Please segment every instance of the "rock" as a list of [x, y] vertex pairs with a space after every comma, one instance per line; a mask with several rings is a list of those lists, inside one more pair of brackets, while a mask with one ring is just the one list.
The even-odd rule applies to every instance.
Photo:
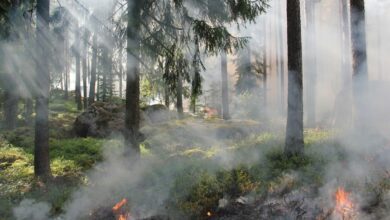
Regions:
[[124, 116], [125, 118], [124, 110], [124, 106], [119, 105], [115, 104], [109, 103], [96, 102], [88, 107], [82, 114], [77, 117], [74, 123], [74, 130], [76, 135], [80, 137], [101, 137], [99, 138], [107, 137], [114, 133], [119, 133], [123, 131], [124, 127]]
[[157, 123], [166, 122], [170, 120], [170, 114], [169, 109], [164, 105], [160, 104], [156, 104], [154, 105], [147, 106], [143, 108], [142, 109], [142, 110], [150, 121], [150, 123], [154, 124]]
[[[75, 134], [79, 137], [91, 137], [104, 138], [109, 136], [113, 134], [123, 133], [124, 129], [125, 110], [125, 106], [120, 104], [110, 103], [96, 102], [88, 107], [86, 110], [77, 117], [74, 123], [73, 129]], [[166, 121], [170, 119], [170, 115], [169, 111], [165, 106], [161, 105], [151, 105], [153, 106], [148, 106], [142, 109], [140, 114], [141, 126], [142, 128], [144, 125], [162, 122]]]

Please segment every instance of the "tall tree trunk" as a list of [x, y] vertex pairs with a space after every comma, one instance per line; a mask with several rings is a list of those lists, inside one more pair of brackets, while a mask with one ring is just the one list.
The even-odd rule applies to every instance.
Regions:
[[177, 100], [176, 105], [179, 119], [182, 119], [184, 117], [183, 102], [183, 82], [182, 77], [180, 73], [180, 71], [178, 71], [177, 76]]
[[108, 73], [109, 79], [108, 77], [109, 100], [112, 100], [114, 92], [114, 79], [113, 66], [113, 62], [112, 51], [111, 49], [108, 55]]
[[83, 45], [83, 50], [82, 55], [83, 53], [82, 61], [82, 65], [83, 73], [82, 78], [83, 76], [83, 105], [84, 109], [86, 109], [88, 105], [87, 94], [87, 77], [88, 71], [87, 67], [88, 43], [88, 32], [86, 28], [84, 28]]
[[267, 19], [266, 14], [263, 19], [263, 29], [264, 27], [263, 36], [263, 44], [264, 42], [263, 49], [263, 91], [263, 97], [264, 95], [263, 103], [263, 107], [265, 110], [266, 115], [268, 110], [267, 106], [268, 102], [267, 98], [268, 92], [267, 84], [268, 76], [268, 62], [267, 51], [268, 53], [267, 46]]
[[133, 7], [128, 7], [128, 15], [127, 38], [127, 61], [126, 84], [126, 94], [125, 131], [125, 138], [128, 149], [127, 155], [136, 161], [140, 156], [140, 149], [139, 142], [140, 134], [139, 130], [140, 126], [140, 71], [139, 67], [140, 49], [140, 17], [143, 1], [141, 0], [133, 0], [135, 1], [128, 0], [128, 5]]
[[307, 64], [305, 70], [307, 77], [306, 89], [307, 93], [307, 126], [310, 127], [315, 127], [316, 123], [316, 95], [317, 75], [316, 44], [316, 39], [315, 32], [316, 34], [315, 19], [315, 14], [316, 6], [315, 8], [316, 1], [305, 1], [306, 5], [306, 15], [307, 23], [306, 36]]
[[119, 47], [119, 59], [118, 57], [119, 61], [118, 60], [119, 64], [119, 96], [121, 100], [123, 96], [122, 92], [123, 94], [123, 63], [122, 65], [123, 59], [123, 43], [121, 40]]
[[37, 63], [37, 82], [39, 90], [36, 96], [36, 107], [35, 128], [34, 171], [36, 176], [40, 177], [44, 180], [51, 176], [49, 152], [49, 111], [48, 107], [49, 101], [50, 79], [49, 65], [47, 64], [47, 60], [42, 58], [47, 57], [49, 51], [47, 37], [49, 30], [49, 22], [50, 0], [37, 0], [37, 45], [40, 45], [37, 49], [39, 59]]
[[222, 89], [222, 117], [224, 120], [228, 120], [230, 119], [229, 106], [229, 95], [228, 78], [228, 74], [227, 65], [228, 67], [227, 58], [227, 54], [224, 52], [222, 52], [221, 55], [221, 69]]
[[64, 40], [65, 40], [64, 56], [65, 64], [65, 78], [64, 83], [65, 83], [64, 87], [65, 91], [64, 98], [66, 100], [68, 100], [69, 96], [69, 63], [70, 65], [69, 56], [69, 48], [68, 35], [66, 35]]
[[290, 156], [297, 155], [295, 156], [303, 155], [304, 151], [303, 122], [303, 103], [302, 66], [302, 52], [301, 29], [300, 0], [287, 0], [287, 24], [288, 46], [288, 109], [286, 130], [285, 149], [285, 155]]
[[165, 105], [168, 109], [170, 105], [170, 94], [168, 85], [164, 85], [164, 97]]
[[80, 39], [80, 30], [77, 29], [75, 35], [76, 33], [75, 40], [76, 38], [75, 53], [76, 70], [76, 74], [75, 93], [75, 100], [77, 105], [77, 109], [80, 110], [82, 110], [81, 91], [80, 72]]
[[366, 96], [368, 84], [368, 77], [367, 56], [366, 45], [365, 12], [364, 0], [350, 0], [351, 20], [351, 42], [353, 61], [353, 90], [355, 113], [354, 123], [356, 128], [362, 131], [364, 130], [364, 124], [367, 122], [365, 117], [368, 115], [366, 111], [368, 106], [365, 105], [367, 97]]
[[92, 53], [91, 70], [90, 90], [89, 95], [89, 104], [91, 105], [95, 100], [95, 95], [96, 81], [97, 63], [97, 34], [94, 34], [93, 39]]
[[[167, 83], [164, 79], [164, 89], [165, 101], [165, 105], [168, 109], [170, 105], [170, 91], [169, 87], [168, 82]], [[169, 74], [170, 70], [169, 66], [170, 61], [169, 59], [171, 58], [166, 57], [165, 64], [164, 69], [165, 67], [164, 72], [165, 70], [164, 74], [167, 75]]]
[[96, 101], [98, 101], [99, 103], [100, 99], [100, 85], [101, 81], [100, 83], [101, 80], [99, 75], [97, 75], [97, 86], [96, 97]]
[[107, 74], [109, 74], [109, 66], [108, 57], [109, 57], [108, 53], [108, 49], [104, 44], [102, 47], [102, 67], [103, 71], [102, 80], [102, 90], [101, 88], [102, 96], [102, 101], [105, 102], [107, 101]]
[[[16, 128], [18, 108], [19, 95], [18, 94], [18, 86], [16, 81], [13, 75], [18, 73], [19, 69], [15, 69], [11, 70], [5, 70], [4, 76], [1, 80], [7, 83], [4, 83], [4, 115], [5, 129], [11, 130]], [[7, 40], [8, 40], [14, 43], [19, 39], [19, 34], [20, 28], [24, 25], [21, 19], [22, 19], [18, 12], [19, 12], [21, 5], [20, 0], [13, 0], [9, 3], [11, 3], [11, 7], [8, 15], [10, 18], [9, 25], [11, 26], [9, 35]], [[6, 54], [0, 54], [1, 58], [3, 59], [9, 55], [4, 52]], [[0, 63], [1, 67], [7, 63]], [[7, 62], [5, 59], [3, 62]]]

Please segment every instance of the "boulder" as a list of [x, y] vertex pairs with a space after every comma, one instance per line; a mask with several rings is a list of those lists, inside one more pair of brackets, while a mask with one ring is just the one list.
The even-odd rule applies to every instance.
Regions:
[[164, 105], [160, 104], [157, 104], [148, 106], [142, 108], [142, 110], [150, 121], [150, 123], [154, 124], [155, 123], [160, 123], [165, 122], [170, 120], [170, 112], [168, 108]]
[[[120, 104], [110, 103], [96, 102], [88, 107], [86, 110], [77, 117], [74, 123], [73, 129], [76, 136], [83, 137], [93, 137], [104, 138], [114, 134], [122, 133], [124, 130], [125, 106]], [[147, 124], [159, 123], [164, 121], [169, 120], [169, 110], [165, 106], [161, 105], [154, 105], [145, 107], [141, 111], [141, 127]]]
[[118, 133], [123, 131], [124, 125], [124, 116], [125, 118], [124, 110], [124, 106], [116, 104], [110, 103], [96, 102], [88, 107], [86, 110], [77, 117], [74, 123], [74, 130], [76, 135], [80, 137], [107, 137], [113, 133]]

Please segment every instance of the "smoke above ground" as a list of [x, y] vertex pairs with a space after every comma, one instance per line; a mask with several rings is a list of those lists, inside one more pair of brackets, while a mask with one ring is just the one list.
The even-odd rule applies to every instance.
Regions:
[[[326, 144], [314, 149], [308, 149], [308, 154], [317, 154], [324, 158], [338, 156], [338, 162], [329, 164], [324, 173], [324, 186], [319, 189], [319, 195], [332, 201], [332, 192], [340, 185], [355, 185], [373, 184], [382, 179], [390, 167], [390, 138], [389, 115], [390, 105], [385, 98], [390, 91], [390, 83], [386, 72], [386, 52], [390, 46], [385, 40], [389, 34], [386, 28], [390, 18], [383, 8], [388, 7], [384, 1], [366, 0], [368, 70], [369, 72], [369, 92], [360, 96], [365, 98], [367, 105], [364, 111], [366, 116], [361, 123], [366, 125], [367, 131], [355, 131], [352, 123], [353, 111], [348, 82], [344, 82], [345, 78], [352, 80], [351, 73], [345, 73], [341, 71], [343, 51], [341, 50], [340, 27], [341, 17], [332, 15], [339, 9], [338, 1], [322, 1], [316, 5], [317, 14], [315, 19], [316, 33], [303, 32], [305, 37], [314, 35], [316, 43], [317, 70], [315, 111], [317, 115], [317, 122], [320, 126], [337, 131], [334, 142], [339, 148]], [[77, 190], [67, 204], [64, 214], [59, 219], [78, 219], [90, 211], [109, 204], [113, 204], [124, 197], [131, 198], [132, 211], [137, 215], [143, 217], [165, 212], [164, 204], [170, 196], [178, 173], [184, 172], [188, 168], [194, 166], [186, 157], [172, 160], [168, 157], [160, 158], [154, 155], [142, 159], [140, 163], [134, 166], [127, 159], [122, 157], [124, 149], [120, 147], [113, 148], [107, 143], [103, 162], [88, 173], [88, 184]], [[26, 61], [29, 54], [18, 52], [20, 44], [32, 50], [38, 46], [27, 40], [21, 40], [16, 43], [8, 43], [3, 47], [3, 54], [9, 54], [5, 72], [16, 73], [11, 76], [29, 79], [16, 81], [34, 82], [34, 64]], [[278, 99], [280, 86], [276, 76], [275, 59], [284, 59], [286, 65], [285, 56], [277, 57], [275, 50], [275, 32], [270, 32], [267, 41], [271, 76], [268, 85], [270, 99], [266, 117], [278, 117], [284, 126], [285, 116], [280, 114]], [[253, 164], [265, 159], [262, 151], [250, 154], [251, 158], [236, 155], [222, 149], [216, 156], [209, 159], [205, 166], [212, 170], [219, 168], [231, 169], [240, 164]], [[50, 205], [25, 199], [14, 211], [15, 219], [44, 219], [49, 217]], [[225, 142], [194, 124], [188, 123], [188, 132], [195, 138], [200, 138], [205, 147], [224, 146], [234, 147], [234, 144]], [[233, 105], [233, 116], [240, 117], [239, 111], [251, 109], [262, 113], [264, 106], [260, 105], [254, 95], [242, 105], [243, 98], [235, 95], [232, 75], [230, 83]], [[203, 75], [206, 82], [205, 91], [220, 86], [220, 59], [214, 57], [206, 59], [207, 72]], [[265, 17], [260, 17], [256, 24], [251, 24], [237, 31], [242, 36], [251, 36], [251, 50], [261, 50], [262, 21]], [[99, 17], [105, 17], [108, 9], [113, 8], [113, 1], [85, 1], [84, 4]], [[277, 10], [271, 8], [266, 16], [268, 21], [267, 29], [285, 28], [285, 14], [279, 22]], [[355, 193], [360, 205], [366, 204], [372, 195], [360, 195]], [[76, 19], [82, 23], [85, 12], [69, 10]], [[29, 96], [25, 85], [18, 85], [25, 96]], [[229, 64], [229, 74], [234, 75], [235, 64]], [[60, 1], [64, 8], [73, 7], [68, 1]], [[306, 61], [310, 57], [304, 56], [304, 66], [312, 65]], [[388, 191], [382, 200], [389, 201], [390, 197]], [[277, 132], [281, 135], [283, 126], [279, 126]], [[58, 44], [54, 38], [48, 44]], [[305, 73], [305, 82], [310, 73]], [[305, 112], [309, 111], [311, 107], [306, 107]], [[370, 217], [360, 216], [363, 220]], [[280, 4], [285, 7], [285, 0]], [[276, 146], [283, 143], [275, 142]], [[305, 94], [306, 98], [312, 94]]]

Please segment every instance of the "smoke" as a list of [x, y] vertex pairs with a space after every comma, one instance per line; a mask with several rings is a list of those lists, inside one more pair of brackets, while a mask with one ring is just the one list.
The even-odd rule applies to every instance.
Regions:
[[35, 200], [26, 199], [21, 202], [18, 207], [14, 208], [13, 211], [15, 218], [19, 220], [42, 220], [47, 219], [49, 218], [49, 214], [51, 207], [47, 203], [39, 202], [33, 201]]
[[[315, 154], [325, 158], [337, 157], [325, 168], [324, 179], [325, 184], [319, 190], [320, 197], [327, 198], [331, 204], [333, 191], [340, 185], [344, 185], [353, 190], [359, 204], [366, 205], [373, 195], [367, 195], [355, 189], [361, 189], [367, 184], [377, 185], [390, 167], [390, 126], [388, 125], [390, 104], [385, 100], [390, 91], [389, 77], [385, 74], [386, 65], [385, 60], [389, 45], [386, 41], [390, 33], [386, 28], [390, 18], [383, 9], [390, 6], [383, 1], [367, 0], [366, 4], [367, 44], [369, 80], [368, 90], [357, 97], [364, 97], [365, 107], [361, 110], [364, 116], [359, 123], [365, 125], [366, 130], [357, 132], [353, 123], [352, 77], [352, 73], [342, 71], [342, 58], [350, 56], [350, 51], [343, 51], [341, 44], [347, 40], [340, 37], [340, 28], [341, 16], [333, 16], [339, 9], [339, 1], [322, 1], [315, 6], [317, 12], [314, 21], [305, 21], [303, 28], [303, 43], [307, 42], [307, 38], [314, 37], [316, 45], [306, 45], [305, 50], [316, 48], [314, 53], [317, 58], [316, 68], [315, 106], [308, 106], [305, 101], [305, 114], [315, 108], [316, 122], [321, 128], [331, 129], [339, 133], [334, 138], [334, 142], [325, 144], [315, 149], [309, 148], [306, 154]], [[158, 158], [154, 155], [147, 156], [137, 165], [132, 164], [127, 159], [122, 157], [124, 150], [120, 143], [115, 149], [110, 141], [105, 148], [104, 161], [88, 173], [88, 184], [77, 190], [67, 204], [60, 218], [68, 220], [82, 218], [90, 212], [120, 200], [124, 197], [129, 198], [134, 214], [141, 217], [167, 212], [163, 207], [169, 197], [178, 173], [182, 172], [192, 165], [185, 156], [177, 161], [168, 156]], [[257, 52], [264, 46], [263, 37], [263, 19], [267, 20], [266, 28], [269, 32], [265, 43], [269, 60], [268, 102], [266, 106], [261, 105], [254, 95], [243, 105], [241, 97], [235, 95], [234, 86], [235, 82], [234, 75], [236, 66], [232, 63], [236, 54], [230, 56], [229, 66], [232, 112], [236, 118], [241, 118], [240, 111], [251, 109], [259, 112], [266, 108], [267, 116], [271, 118], [278, 117], [285, 125], [285, 115], [280, 115], [280, 81], [278, 80], [276, 64], [278, 59], [283, 61], [286, 68], [286, 51], [281, 55], [276, 53], [275, 47], [277, 43], [275, 36], [278, 28], [284, 29], [282, 39], [286, 42], [285, 11], [280, 21], [278, 9], [271, 8], [266, 16], [260, 17], [257, 22], [235, 31], [241, 36], [251, 36], [250, 45], [252, 51]], [[161, 132], [151, 145], [152, 150], [161, 150], [162, 145], [177, 149], [181, 147], [174, 143], [180, 135], [190, 146], [192, 141], [208, 148], [215, 148], [215, 155], [210, 157], [210, 163], [203, 166], [217, 165], [214, 169], [221, 167], [228, 169], [242, 163], [253, 164], [264, 159], [263, 152], [250, 153], [243, 155], [237, 155], [232, 151], [226, 150], [226, 146], [234, 146], [232, 142], [220, 139], [217, 134], [195, 123], [187, 123], [174, 132]], [[5, 67], [8, 73], [21, 73], [11, 75], [18, 83], [22, 77], [29, 78], [25, 82], [33, 82], [35, 71], [34, 63], [28, 63], [29, 53], [20, 53], [20, 47], [28, 48], [31, 53], [39, 46], [30, 40], [21, 40], [16, 43], [7, 43], [3, 47], [3, 54], [8, 54]], [[25, 199], [14, 211], [15, 219], [47, 219], [50, 205]], [[202, 75], [206, 82], [204, 90], [208, 91], [220, 87], [220, 57], [207, 57], [206, 62], [207, 71]], [[114, 1], [90, 1], [83, 1], [90, 13], [105, 21], [109, 18], [108, 11], [112, 11]], [[82, 25], [86, 13], [86, 9], [73, 10], [74, 4], [67, 1], [60, 1], [63, 7], [68, 8], [74, 18]], [[310, 64], [310, 52], [304, 50], [304, 87], [310, 87]], [[208, 97], [206, 103], [214, 102], [217, 106], [220, 95], [217, 91], [212, 102]], [[23, 94], [28, 95], [27, 84], [19, 87]], [[315, 34], [304, 28], [313, 24], [316, 28]], [[55, 37], [48, 37], [48, 44], [57, 44]], [[389, 201], [390, 194], [386, 192], [382, 200]], [[93, 31], [97, 24], [91, 24], [85, 23]], [[305, 89], [305, 100], [311, 95]], [[287, 92], [287, 76], [285, 71], [285, 87]], [[223, 132], [222, 136], [230, 136], [229, 132]], [[285, 0], [280, 4], [285, 7]], [[248, 125], [241, 125], [241, 130]], [[376, 22], [377, 16], [381, 23]]]

